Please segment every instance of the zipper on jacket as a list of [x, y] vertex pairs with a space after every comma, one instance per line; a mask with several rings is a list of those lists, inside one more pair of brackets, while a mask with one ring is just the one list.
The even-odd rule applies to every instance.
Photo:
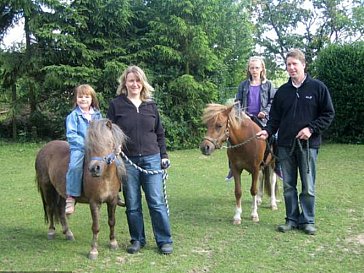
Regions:
[[296, 88], [296, 98], [294, 104], [294, 109], [293, 118], [297, 117], [296, 116], [296, 113], [298, 101], [300, 97], [298, 90], [299, 92], [299, 88]]

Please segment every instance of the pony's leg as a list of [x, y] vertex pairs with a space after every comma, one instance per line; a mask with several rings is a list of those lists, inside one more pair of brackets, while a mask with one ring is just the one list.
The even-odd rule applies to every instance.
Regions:
[[258, 191], [256, 199], [257, 200], [257, 204], [259, 207], [262, 203], [262, 202], [264, 191], [264, 178], [263, 171], [261, 171], [259, 172], [259, 176], [258, 180], [259, 184]]
[[[55, 199], [55, 191], [53, 187], [49, 187], [46, 183], [50, 184], [50, 180], [46, 180], [46, 182], [42, 182], [43, 185], [46, 185], [41, 188], [41, 193], [42, 199], [45, 215], [45, 219], [49, 224], [47, 236], [49, 240], [53, 240], [55, 238], [56, 234], [54, 222], [55, 222], [56, 213], [55, 208], [56, 204]], [[37, 178], [40, 179], [37, 181], [41, 181], [41, 178]]]
[[98, 249], [97, 251], [98, 246], [98, 242], [99, 224], [100, 210], [101, 204], [91, 201], [90, 202], [90, 208], [92, 219], [92, 227], [93, 237], [91, 245], [91, 249], [88, 256], [90, 258], [89, 259], [93, 260], [97, 259], [98, 255]]
[[237, 225], [241, 224], [241, 212], [242, 214], [241, 201], [242, 192], [241, 185], [241, 177], [239, 173], [238, 175], [233, 171], [234, 178], [235, 184], [235, 196], [236, 202], [235, 213], [233, 219], [233, 224]]
[[56, 234], [54, 222], [54, 209], [50, 206], [47, 203], [46, 205], [47, 217], [49, 222], [49, 226], [47, 236], [49, 241], [55, 239]]
[[115, 204], [107, 203], [108, 215], [108, 223], [110, 230], [109, 239], [110, 237], [110, 247], [113, 251], [114, 250], [118, 248], [118, 244], [116, 239], [115, 236], [115, 228], [114, 230], [115, 224], [115, 218], [116, 202]]
[[257, 197], [257, 182], [260, 174], [260, 170], [258, 169], [252, 173], [252, 182], [250, 191], [252, 196], [252, 207], [251, 218], [253, 222], [259, 222], [258, 210]]
[[74, 236], [68, 225], [68, 223], [65, 212], [65, 199], [62, 197], [60, 197], [60, 201], [57, 205], [57, 207], [60, 217], [60, 223], [62, 227], [62, 231], [65, 236], [67, 240], [74, 240]]
[[270, 168], [270, 175], [269, 175], [271, 186], [271, 193], [270, 200], [271, 208], [272, 210], [276, 210], [278, 209], [276, 196], [277, 178], [277, 177], [273, 169], [274, 168]]

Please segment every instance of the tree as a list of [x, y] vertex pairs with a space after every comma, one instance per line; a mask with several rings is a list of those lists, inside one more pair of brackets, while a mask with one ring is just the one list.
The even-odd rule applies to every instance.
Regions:
[[[332, 43], [345, 42], [349, 42], [362, 39], [363, 35], [363, 7], [360, 0], [331, 0], [333, 1], [321, 0], [308, 1], [302, 0], [256, 0], [256, 9], [252, 10], [257, 19], [257, 33], [255, 37], [257, 44], [262, 48], [267, 50], [263, 53], [280, 65], [284, 64], [285, 53], [290, 49], [296, 47], [302, 49], [306, 54], [306, 58], [309, 64], [324, 47]], [[277, 70], [278, 66], [272, 68]]]
[[[36, 107], [36, 91], [35, 87], [36, 83], [33, 72], [39, 69], [38, 62], [32, 42], [32, 22], [36, 21], [42, 13], [42, 5], [46, 6], [49, 1], [37, 1], [15, 0], [9, 0], [1, 5], [0, 6], [1, 15], [0, 26], [0, 41], [2, 41], [7, 30], [15, 25], [19, 20], [24, 19], [25, 45], [18, 51], [1, 53], [1, 56], [3, 68], [2, 73], [2, 84], [5, 90], [11, 90], [12, 96], [12, 131], [13, 139], [16, 139], [16, 116], [18, 113], [18, 109], [21, 109], [21, 102], [18, 98], [17, 86], [20, 79], [25, 78], [28, 86], [26, 96], [30, 105], [30, 112], [34, 112]], [[20, 92], [20, 99], [24, 97], [22, 92]]]
[[[202, 137], [201, 112], [207, 102], [224, 100], [219, 91], [227, 86], [235, 88], [239, 82], [252, 48], [252, 29], [245, 2], [232, 0], [153, 0], [149, 1], [107, 0], [64, 1], [58, 0], [31, 0], [31, 4], [34, 8], [27, 24], [29, 31], [29, 44], [19, 51], [20, 55], [29, 57], [26, 71], [14, 80], [17, 86], [17, 90], [31, 96], [31, 101], [35, 102], [30, 119], [32, 124], [38, 124], [38, 134], [44, 128], [53, 133], [50, 137], [55, 138], [62, 136], [64, 117], [70, 109], [70, 99], [73, 87], [86, 82], [94, 86], [98, 92], [102, 110], [108, 106], [108, 102], [114, 95], [117, 85], [116, 80], [125, 67], [132, 64], [140, 65], [146, 72], [156, 90], [155, 98], [159, 105], [166, 125], [169, 147], [178, 148], [196, 146]], [[17, 0], [8, 1], [9, 9], [15, 9]], [[24, 12], [20, 6], [18, 15], [24, 17]], [[4, 25], [9, 26], [9, 21], [4, 19]]]
[[[14, 76], [13, 82], [18, 85], [22, 82], [25, 86], [17, 89], [25, 92], [30, 102], [30, 120], [33, 126], [38, 125], [40, 129], [48, 126], [47, 130], [56, 134], [50, 137], [58, 137], [62, 134], [64, 117], [70, 109], [70, 99], [72, 95], [72, 90], [76, 85], [86, 82], [91, 84], [106, 95], [114, 93], [116, 76], [124, 65], [115, 60], [115, 56], [125, 53], [120, 45], [122, 40], [121, 33], [125, 30], [130, 15], [128, 1], [78, 1], [68, 2], [56, 0], [47, 1], [26, 1], [29, 5], [18, 5], [20, 1], [10, 1], [3, 8], [9, 14], [13, 14], [13, 23], [21, 17], [25, 20], [24, 29], [26, 34], [25, 47], [19, 51], [23, 57], [22, 64], [24, 74], [15, 74], [7, 70], [3, 72]], [[4, 20], [2, 31], [11, 26], [8, 20]], [[106, 104], [103, 98], [103, 93], [99, 91], [101, 103]], [[10, 55], [19, 53], [8, 51]]]
[[162, 109], [163, 119], [166, 124], [166, 134], [170, 147], [179, 148], [195, 146], [200, 140], [202, 131], [200, 117], [206, 103], [219, 100], [219, 90], [227, 85], [235, 87], [240, 79], [242, 67], [252, 47], [251, 28], [244, 4], [235, 1], [217, 0], [186, 0], [180, 1], [167, 0], [163, 1], [148, 1], [142, 9], [146, 15], [145, 35], [139, 55], [146, 56], [143, 60], [151, 69], [153, 82], [158, 88], [156, 98]]

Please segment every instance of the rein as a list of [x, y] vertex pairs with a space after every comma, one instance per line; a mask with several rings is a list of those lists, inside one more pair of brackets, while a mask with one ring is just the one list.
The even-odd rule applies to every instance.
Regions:
[[[282, 161], [287, 159], [292, 156], [296, 147], [297, 146], [298, 146], [301, 153], [305, 152], [304, 151], [303, 149], [304, 149], [300, 140], [296, 138], [294, 138], [292, 146], [290, 151], [287, 157], [283, 158], [279, 158], [279, 156], [275, 155], [271, 150], [270, 145], [268, 140], [265, 141], [267, 141], [267, 145], [273, 157], [279, 161]], [[309, 142], [307, 139], [306, 144], [307, 156], [306, 160], [307, 166], [307, 173], [311, 172], [310, 171], [309, 163], [310, 159], [309, 146]]]
[[240, 147], [257, 138], [258, 137], [254, 135], [254, 136], [251, 137], [244, 141], [240, 143], [235, 145], [231, 145], [231, 144], [232, 143], [228, 142], [227, 146], [221, 146], [224, 148], [228, 149], [232, 149]]

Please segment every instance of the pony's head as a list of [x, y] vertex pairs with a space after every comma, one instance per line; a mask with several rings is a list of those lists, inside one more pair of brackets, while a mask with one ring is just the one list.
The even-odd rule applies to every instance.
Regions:
[[108, 165], [115, 164], [118, 170], [118, 174], [123, 173], [124, 167], [119, 157], [121, 150], [124, 145], [126, 137], [122, 130], [118, 126], [107, 119], [102, 119], [98, 120], [95, 120], [91, 122], [89, 127], [85, 145], [86, 153], [86, 162], [88, 162], [88, 169], [91, 173], [91, 175], [97, 177], [101, 176]]
[[215, 149], [219, 149], [222, 145], [229, 137], [229, 130], [233, 128], [238, 128], [246, 118], [250, 119], [245, 113], [244, 111], [237, 111], [235, 105], [235, 104], [226, 105], [216, 104], [208, 104], [206, 108], [204, 109], [202, 119], [203, 123], [207, 126], [207, 131], [205, 136], [203, 140], [200, 145], [200, 149], [202, 153], [206, 155], [210, 155]]

